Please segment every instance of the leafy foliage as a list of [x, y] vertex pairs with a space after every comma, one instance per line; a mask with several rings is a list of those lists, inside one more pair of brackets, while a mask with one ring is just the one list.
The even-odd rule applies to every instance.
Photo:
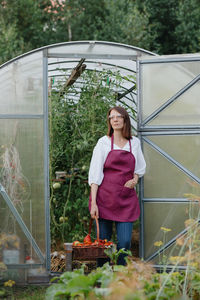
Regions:
[[84, 264], [81, 269], [70, 272], [66, 272], [59, 277], [54, 279], [59, 281], [47, 289], [46, 300], [71, 299], [99, 299], [110, 300], [117, 299], [122, 300], [126, 299], [141, 300], [153, 300], [160, 299], [164, 300], [177, 299], [199, 299], [200, 295], [200, 291], [199, 287], [200, 279], [199, 272], [194, 272], [189, 279], [188, 284], [188, 289], [185, 294], [184, 291], [185, 272], [176, 272], [172, 271], [168, 273], [156, 273], [154, 269], [148, 264], [140, 262], [129, 261], [127, 266], [115, 266], [112, 268], [107, 262], [102, 268], [98, 268], [90, 273], [89, 275], [84, 275]]
[[0, 23], [1, 30], [0, 41], [0, 63], [6, 62], [9, 59], [20, 54], [21, 54], [22, 50], [25, 53], [26, 49], [23, 38], [20, 37], [16, 27], [16, 23], [10, 24], [6, 24], [1, 18]]
[[178, 24], [177, 15], [176, 16], [177, 7], [179, 1], [170, 0], [166, 2], [165, 0], [145, 0], [145, 6], [146, 10], [149, 17], [149, 25], [147, 31], [147, 35], [149, 31], [151, 38], [150, 49], [160, 54], [165, 53], [165, 54], [172, 53], [176, 53], [176, 49], [175, 45], [176, 37], [174, 33], [175, 29]]
[[[113, 244], [104, 251], [106, 254], [110, 259], [111, 264], [117, 265], [117, 262], [120, 255], [127, 255], [132, 256], [132, 254], [130, 250], [125, 250], [125, 248], [123, 248], [118, 251], [117, 252], [115, 244]], [[124, 258], [126, 259], [129, 257]]]
[[193, 52], [198, 52], [200, 48], [199, 36], [200, 12], [198, 0], [178, 0], [174, 1], [156, 0], [133, 1], [129, 0], [86, 0], [70, 0], [66, 1], [54, 0], [0, 0], [0, 26], [1, 30], [0, 45], [0, 64], [18, 55], [33, 49], [50, 44], [74, 40], [104, 40], [116, 42], [121, 42], [143, 48], [161, 54], [167, 54]]
[[[84, 265], [79, 269], [72, 272], [66, 272], [62, 274], [59, 278], [55, 278], [54, 280], [58, 280], [58, 282], [54, 284], [47, 290], [46, 295], [46, 300], [63, 299], [58, 296], [64, 296], [63, 300], [64, 299], [75, 299], [76, 297], [80, 299], [88, 299], [89, 293], [95, 293], [99, 296], [103, 295], [108, 294], [107, 286], [111, 281], [114, 274], [111, 267], [107, 264], [101, 268], [99, 268], [95, 271], [92, 272], [87, 276], [84, 275]], [[101, 287], [100, 289], [96, 287]]]
[[197, 0], [184, 0], [180, 1], [179, 9], [177, 13], [178, 24], [175, 30], [176, 41], [175, 46], [176, 44], [176, 52], [179, 53], [184, 53], [199, 52], [200, 48], [200, 28], [199, 24], [200, 16], [200, 10], [199, 1]]

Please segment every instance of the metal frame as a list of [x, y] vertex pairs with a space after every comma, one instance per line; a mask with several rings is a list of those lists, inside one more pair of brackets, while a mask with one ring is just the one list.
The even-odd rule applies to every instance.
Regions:
[[[148, 143], [152, 148], [158, 152], [193, 180], [200, 184], [200, 178], [196, 176], [159, 147], [149, 140], [147, 136], [152, 136], [161, 135], [165, 136], [174, 135], [200, 135], [200, 125], [175, 125], [149, 126], [148, 122], [155, 118], [157, 115], [173, 102], [181, 95], [185, 92], [200, 80], [200, 74], [198, 75], [174, 95], [169, 99], [149, 116], [144, 120], [142, 120], [142, 92], [141, 83], [142, 79], [141, 66], [143, 64], [147, 64], [185, 62], [189, 62], [200, 61], [200, 55], [189, 56], [179, 55], [181, 56], [171, 55], [173, 56], [145, 59], [139, 59], [137, 62], [137, 74], [138, 96], [137, 100], [138, 106], [138, 131], [141, 142], [142, 148], [144, 143], [144, 142]], [[182, 203], [189, 202], [189, 200], [184, 198], [144, 198], [144, 183], [143, 178], [140, 182], [141, 217], [140, 232], [140, 239], [142, 242], [140, 246], [140, 257], [144, 258], [144, 251], [145, 247], [144, 236], [144, 202], [159, 203]], [[157, 251], [147, 258], [146, 261], [150, 261], [161, 253], [175, 243], [176, 239], [187, 232], [187, 227]], [[184, 266], [179, 266], [179, 268], [184, 269]], [[200, 219], [196, 221], [200, 224]], [[159, 268], [163, 266], [157, 266]]]
[[[66, 42], [54, 44], [42, 47], [28, 52], [24, 54], [18, 56], [1, 65], [0, 68], [2, 68], [11, 63], [21, 58], [36, 52], [43, 50], [47, 50], [58, 47], [67, 46], [71, 46], [75, 47], [78, 46], [89, 45], [91, 50], [95, 45], [99, 45], [102, 46], [106, 49], [110, 46], [116, 47], [123, 49], [125, 49], [131, 51], [135, 51], [138, 53], [137, 58], [135, 55], [135, 60], [140, 56], [142, 56], [142, 54], [147, 55], [156, 55], [156, 54], [150, 51], [140, 48], [129, 45], [118, 43], [103, 41], [93, 41], [87, 40], [89, 41], [80, 41]], [[76, 54], [76, 50], [74, 47], [74, 52], [70, 54], [74, 55], [69, 57], [73, 58], [72, 57], [78, 58], [78, 54]], [[84, 55], [84, 51], [82, 51], [82, 58]], [[52, 55], [48, 55], [49, 58]], [[61, 56], [57, 56], [55, 57], [59, 57]], [[91, 56], [88, 57], [91, 58]]]
[[50, 252], [50, 211], [49, 200], [50, 196], [49, 187], [49, 138], [48, 117], [48, 64], [47, 51], [43, 49], [43, 102], [44, 124], [44, 169], [45, 175], [44, 173], [45, 179], [45, 212], [46, 234], [46, 267], [47, 271], [50, 271], [51, 264], [50, 259], [51, 261]]

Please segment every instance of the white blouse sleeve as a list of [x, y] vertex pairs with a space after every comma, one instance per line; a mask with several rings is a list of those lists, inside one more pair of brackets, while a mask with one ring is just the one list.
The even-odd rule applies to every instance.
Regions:
[[136, 154], [135, 160], [136, 158], [135, 170], [134, 172], [140, 176], [138, 177], [142, 177], [145, 173], [146, 167], [146, 162], [145, 162], [143, 154], [141, 148], [140, 140], [138, 139], [137, 138], [138, 142]]
[[102, 139], [99, 139], [93, 151], [92, 159], [91, 160], [90, 165], [88, 182], [90, 186], [93, 183], [100, 185], [102, 182], [104, 176], [103, 171], [103, 169], [106, 157], [105, 158], [105, 153], [102, 141]]

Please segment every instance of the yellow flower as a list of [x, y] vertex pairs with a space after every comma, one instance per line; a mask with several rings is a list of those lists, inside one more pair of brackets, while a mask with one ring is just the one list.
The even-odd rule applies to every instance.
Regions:
[[7, 266], [2, 262], [0, 262], [0, 272], [6, 271], [7, 270]]
[[170, 232], [172, 230], [170, 228], [162, 227], [160, 227], [161, 230], [165, 232]]
[[15, 285], [15, 281], [11, 280], [7, 280], [9, 281], [4, 282], [4, 286], [7, 287], [13, 287], [11, 286]]
[[178, 263], [183, 262], [187, 259], [183, 256], [172, 256], [168, 259], [172, 262], [171, 263], [175, 264]]
[[171, 275], [174, 277], [179, 276], [181, 274], [178, 272], [173, 272]]
[[194, 268], [198, 268], [198, 263], [196, 262], [193, 262], [189, 263], [189, 267], [190, 266]]
[[198, 200], [199, 202], [200, 198], [200, 197], [194, 194], [190, 193], [191, 194], [184, 194], [184, 197], [188, 198], [188, 200]]
[[163, 245], [163, 242], [161, 241], [156, 241], [154, 244], [154, 246], [159, 247]]

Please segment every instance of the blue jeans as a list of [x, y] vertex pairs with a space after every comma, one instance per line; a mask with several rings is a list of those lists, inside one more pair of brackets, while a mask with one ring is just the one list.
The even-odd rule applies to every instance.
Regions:
[[[126, 249], [124, 250], [129, 250], [131, 246], [131, 241], [133, 225], [133, 222], [122, 222], [114, 221], [103, 219], [99, 219], [99, 225], [100, 239], [104, 239], [111, 240], [112, 234], [113, 221], [115, 223], [117, 236], [117, 250], [124, 248]], [[125, 259], [124, 260], [125, 255], [121, 254], [119, 257], [118, 261], [118, 265], [124, 265], [126, 264]], [[108, 260], [104, 259], [98, 259], [97, 264], [99, 265], [97, 266], [101, 266]]]

